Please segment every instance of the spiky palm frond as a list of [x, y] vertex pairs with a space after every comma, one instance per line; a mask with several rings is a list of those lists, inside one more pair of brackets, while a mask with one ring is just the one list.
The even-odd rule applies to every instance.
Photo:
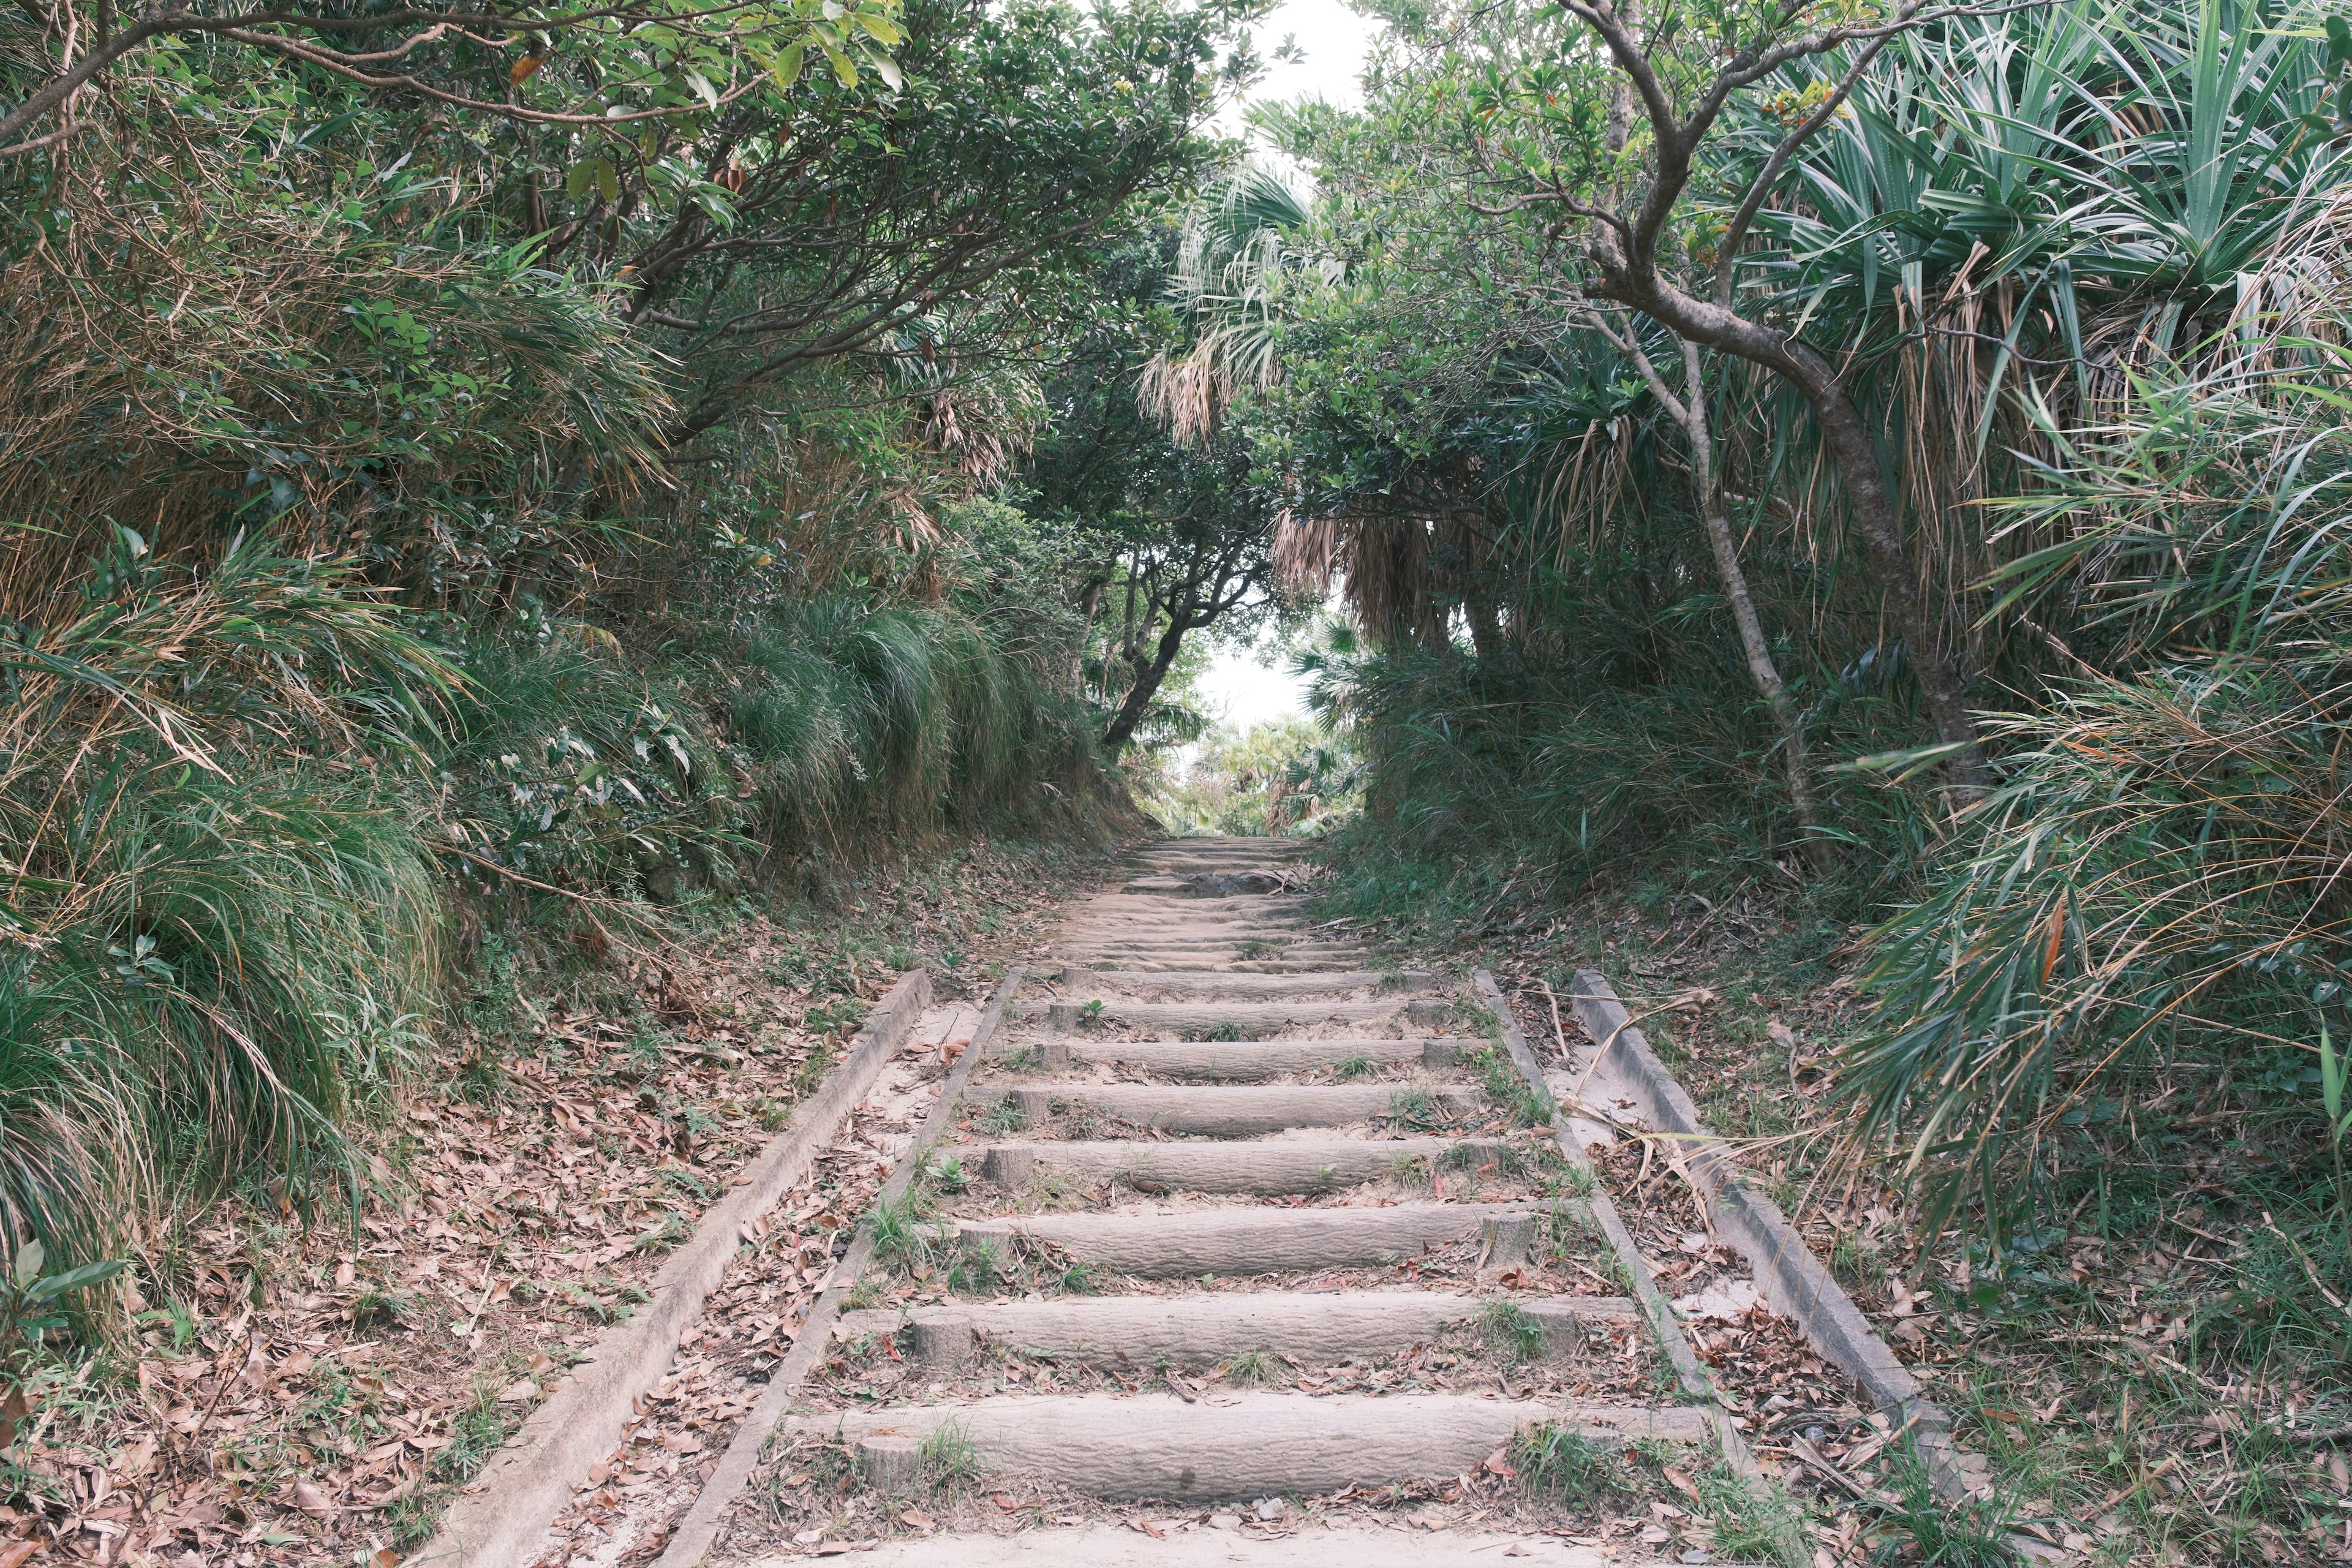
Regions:
[[1336, 283], [1342, 272], [1336, 257], [1297, 248], [1296, 237], [1310, 220], [1313, 200], [1312, 187], [1258, 161], [1241, 163], [1208, 191], [1189, 215], [1182, 234], [1170, 298], [1193, 328], [1193, 344], [1181, 354], [1160, 353], [1145, 367], [1139, 391], [1140, 403], [1184, 444], [1207, 445], [1236, 398], [1274, 385], [1280, 376], [1279, 330], [1291, 289]]

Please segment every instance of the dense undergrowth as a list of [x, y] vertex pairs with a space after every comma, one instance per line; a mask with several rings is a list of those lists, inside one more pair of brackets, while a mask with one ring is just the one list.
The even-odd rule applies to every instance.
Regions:
[[[39, 1239], [54, 1260], [140, 1253], [158, 1298], [176, 1230], [231, 1192], [268, 1212], [358, 1214], [373, 1177], [350, 1134], [447, 1060], [487, 963], [553, 973], [627, 962], [728, 912], [821, 902], [855, 870], [990, 832], [1099, 834], [1137, 824], [1098, 744], [1110, 681], [1087, 682], [1090, 609], [1150, 531], [1114, 541], [1034, 505], [1014, 480], [1045, 415], [1042, 379], [1077, 338], [1132, 348], [1090, 318], [1083, 286], [1108, 249], [1158, 244], [1150, 200], [1196, 168], [1231, 20], [1211, 7], [866, 5], [864, 41], [820, 80], [769, 69], [786, 33], [822, 54], [803, 16], [657, 21], [543, 42], [529, 70], [478, 38], [415, 58], [444, 98], [385, 92], [250, 40], [172, 36], [125, 55], [82, 89], [51, 140], [0, 160], [0, 1251]], [[89, 45], [74, 8], [0, 17], [0, 103], [16, 105]], [[584, 97], [643, 111], [608, 123], [545, 109]], [[828, 271], [814, 233], [877, 242]], [[693, 84], [759, 60], [721, 107]]]
[[[1734, 271], [1746, 310], [1837, 353], [1906, 521], [1911, 571], [1968, 679], [1991, 773], [1981, 799], [1948, 773], [1884, 581], [1806, 406], [1772, 377], [1594, 304], [1551, 310], [1584, 260], [1523, 205], [1449, 206], [1431, 191], [1509, 184], [1485, 158], [1549, 148], [1568, 179], [1612, 79], [1552, 33], [1456, 32], [1408, 21], [1361, 114], [1299, 110], [1272, 126], [1323, 184], [1313, 217], [1232, 247], [1220, 330], [1264, 336], [1280, 364], [1231, 415], [1309, 500], [1276, 550], [1296, 580], [1344, 593], [1363, 635], [1309, 661], [1320, 712], [1364, 757], [1362, 819], [1334, 839], [1353, 908], [1402, 913], [1421, 902], [1496, 930], [1544, 923], [1543, 900], [1633, 886], [1710, 905], [1741, 888], [1827, 922], [1860, 970], [1880, 1027], [1853, 1040], [1839, 1074], [1859, 1135], [1893, 1159], [1929, 1224], [1958, 1213], [1999, 1245], [2061, 1208], [2189, 1061], [2223, 1083], [2275, 1082], [2303, 1107], [2295, 1165], [2332, 1194], [2347, 957], [2343, 860], [2347, 321], [2346, 140], [2316, 108], [2352, 65], [2352, 29], [2326, 9], [2209, 2], [2181, 12], [2083, 3], [1954, 22], [1897, 37], [1765, 187]], [[1737, 99], [1701, 153], [1710, 177], [1735, 190], [1797, 122], [1790, 101]], [[1711, 447], [1705, 487], [1689, 424], [1661, 401], [1698, 389]], [[2325, 1227], [2304, 1237], [2340, 1295], [2352, 1254]], [[1689, 237], [1672, 265], [1700, 278], [1719, 259]], [[1704, 523], [1721, 507], [1737, 562], [1729, 576]], [[1838, 77], [1825, 65], [1790, 78], [1818, 103]], [[1693, 223], [1721, 223], [1716, 197], [1691, 196]]]

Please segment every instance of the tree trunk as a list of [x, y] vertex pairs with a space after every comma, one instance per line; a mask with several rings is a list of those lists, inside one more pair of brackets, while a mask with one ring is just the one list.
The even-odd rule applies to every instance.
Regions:
[[1182, 637], [1191, 627], [1189, 617], [1181, 614], [1173, 616], [1160, 639], [1149, 662], [1138, 668], [1136, 679], [1121, 706], [1104, 732], [1101, 742], [1106, 752], [1114, 754], [1130, 739], [1181, 649]]
[[1503, 650], [1503, 638], [1497, 609], [1492, 597], [1483, 593], [1469, 595], [1465, 601], [1465, 615], [1475, 651], [1482, 661], [1496, 658]]
[[1865, 425], [1829, 361], [1787, 334], [1685, 293], [1645, 267], [1631, 264], [1609, 235], [1595, 250], [1604, 278], [1593, 293], [1648, 314], [1686, 341], [1712, 347], [1772, 371], [1795, 386], [1810, 405], [1864, 535], [1887, 613], [1904, 638], [1908, 658], [1939, 741], [1951, 749], [1948, 774], [1958, 792], [1970, 799], [1981, 795], [1987, 783], [1984, 760], [1958, 669], [1942, 643], [1939, 627], [1920, 599], [1908, 548]]
[[1792, 809], [1804, 834], [1804, 853], [1816, 870], [1828, 870], [1834, 855], [1830, 842], [1819, 830], [1801, 716], [1777, 669], [1738, 554], [1736, 537], [1726, 510], [1712, 442], [1701, 355], [1689, 338], [1677, 338], [1685, 372], [1685, 395], [1675, 398], [1630, 327], [1622, 337], [1597, 315], [1592, 323], [1630, 358], [1658, 401], [1683, 427], [1691, 448], [1693, 491], [1753, 680], [1771, 709], [1781, 737]]
[[1696, 345], [1684, 338], [1681, 342], [1685, 369], [1685, 427], [1693, 453], [1694, 482], [1713, 554], [1730, 605], [1751, 677], [1771, 708], [1781, 735], [1791, 805], [1802, 833], [1804, 854], [1817, 871], [1827, 870], [1834, 856], [1830, 841], [1820, 834], [1801, 717], [1778, 670], [1738, 555], [1736, 536], [1723, 503], [1723, 490], [1713, 451], [1701, 361]]

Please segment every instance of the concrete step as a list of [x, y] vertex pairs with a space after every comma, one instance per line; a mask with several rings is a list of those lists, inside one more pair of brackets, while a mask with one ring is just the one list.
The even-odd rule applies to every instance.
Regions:
[[1544, 1211], [1538, 1205], [1434, 1202], [1359, 1207], [1300, 1208], [1243, 1206], [1168, 1214], [1053, 1214], [955, 1221], [953, 1231], [961, 1242], [1024, 1235], [1053, 1242], [1082, 1260], [1139, 1278], [1237, 1277], [1276, 1272], [1389, 1266], [1465, 1239], [1481, 1238], [1487, 1266], [1507, 1268], [1524, 1259]]
[[[1452, 1530], [1434, 1535], [1402, 1526], [1386, 1529], [1353, 1524], [1328, 1527], [1308, 1523], [1294, 1534], [1265, 1537], [1214, 1526], [1168, 1531], [1159, 1540], [1123, 1525], [1024, 1530], [1014, 1535], [938, 1535], [891, 1542], [835, 1553], [824, 1561], [848, 1568], [1325, 1568], [1342, 1563], [1350, 1568], [1617, 1568], [1625, 1561], [1619, 1547], [1607, 1552], [1542, 1535], [1513, 1535]], [[750, 1568], [801, 1568], [809, 1559], [795, 1555], [755, 1559]]]
[[[1454, 1016], [1454, 1004], [1446, 1001], [1383, 1001], [1161, 1003], [1111, 1000], [1086, 1025], [1090, 1027], [1122, 1026], [1155, 1032], [1235, 1031], [1239, 1038], [1262, 1039], [1282, 1030], [1333, 1025], [1365, 1025], [1391, 1022], [1417, 1024], [1425, 1028], [1448, 1022]], [[1027, 1004], [1020, 1007], [1019, 1018], [1033, 1025], [1048, 1021], [1048, 1008], [1062, 1007], [1076, 1013], [1076, 1004]]]
[[1361, 1059], [1379, 1064], [1416, 1063], [1433, 1068], [1457, 1064], [1464, 1044], [1478, 1044], [1444, 1037], [1287, 1038], [1232, 1042], [1094, 1039], [1079, 1035], [1069, 1038], [998, 1047], [999, 1058], [1035, 1051], [1040, 1065], [1048, 1068], [1066, 1067], [1076, 1061], [1103, 1062], [1160, 1077], [1248, 1082], [1329, 1068], [1340, 1062]]
[[1436, 977], [1427, 971], [1392, 972], [1361, 969], [1327, 969], [1284, 975], [1265, 975], [1236, 973], [1181, 973], [1129, 970], [1103, 970], [1071, 964], [1057, 976], [1066, 996], [1146, 1001], [1214, 1000], [1264, 1000], [1343, 996], [1362, 994], [1428, 993], [1436, 984]]
[[1326, 1193], [1388, 1177], [1418, 1162], [1439, 1162], [1458, 1150], [1472, 1168], [1496, 1165], [1507, 1146], [1498, 1140], [1416, 1137], [1393, 1139], [1232, 1141], [1216, 1142], [1011, 1142], [990, 1145], [981, 1156], [980, 1168], [987, 1180], [1014, 1191], [1024, 1190], [1041, 1173], [1069, 1173], [1094, 1181], [1118, 1178], [1137, 1191], [1288, 1194]]
[[1546, 1423], [1569, 1424], [1597, 1443], [1614, 1445], [1649, 1437], [1697, 1445], [1708, 1428], [1696, 1408], [1560, 1404], [1440, 1394], [1322, 1397], [1265, 1394], [1207, 1398], [1193, 1404], [1163, 1394], [992, 1398], [965, 1403], [814, 1414], [793, 1418], [785, 1429], [796, 1436], [838, 1436], [851, 1445], [876, 1436], [923, 1438], [949, 1425], [975, 1447], [982, 1465], [1000, 1470], [1045, 1474], [1064, 1487], [1093, 1496], [1203, 1501], [1306, 1494], [1451, 1477], [1468, 1471], [1528, 1427]]
[[1232, 921], [1200, 922], [1194, 921], [1160, 931], [1147, 930], [1104, 939], [1114, 943], [1136, 944], [1158, 941], [1175, 946], [1212, 947], [1255, 941], [1282, 951], [1324, 949], [1358, 949], [1366, 945], [1342, 933], [1318, 932], [1307, 927], [1286, 927], [1269, 934], [1255, 936], [1235, 931]]
[[1237, 866], [1183, 871], [1152, 872], [1134, 877], [1120, 887], [1120, 894], [1186, 898], [1207, 900], [1248, 898], [1298, 897], [1293, 880], [1280, 869], [1259, 867]]
[[1057, 932], [1061, 937], [1102, 941], [1132, 941], [1173, 939], [1279, 941], [1309, 937], [1312, 931], [1303, 920], [1284, 916], [1271, 910], [1207, 914], [1195, 911], [1154, 912], [1130, 910], [1115, 911], [1091, 911], [1066, 921]]
[[[992, 1098], [985, 1089], [972, 1091], [971, 1103], [985, 1104], [992, 1098], [1012, 1098], [1030, 1127], [1044, 1123], [1056, 1102], [1166, 1132], [1223, 1138], [1252, 1137], [1299, 1128], [1342, 1126], [1386, 1116], [1395, 1110], [1400, 1091], [1416, 1087], [1386, 1084], [1276, 1086], [1156, 1086], [1071, 1082], [1024, 1085]], [[1435, 1109], [1455, 1121], [1476, 1115], [1491, 1103], [1483, 1089], [1441, 1087], [1425, 1089]]]
[[[1332, 968], [1335, 958], [1344, 966], [1351, 966], [1372, 955], [1360, 952], [1316, 957], [1296, 962], [1276, 959], [1249, 960], [1208, 955], [1194, 957], [1181, 953], [1156, 955], [1148, 952], [1117, 953], [1120, 968], [1145, 973], [1286, 974], [1313, 973]], [[1069, 961], [1081, 961], [1097, 955], [1064, 951], [1055, 955]]]
[[1549, 1352], [1564, 1353], [1581, 1347], [1585, 1324], [1637, 1320], [1637, 1304], [1622, 1297], [1507, 1297], [1400, 1289], [1314, 1293], [1265, 1292], [1220, 1293], [1175, 1298], [1091, 1298], [865, 1310], [844, 1314], [835, 1331], [845, 1339], [910, 1330], [918, 1359], [944, 1373], [967, 1365], [981, 1341], [1025, 1354], [1087, 1364], [1150, 1369], [1164, 1363], [1186, 1368], [1219, 1364], [1245, 1351], [1265, 1352], [1312, 1370], [1354, 1359], [1381, 1359], [1429, 1342], [1450, 1327], [1472, 1324], [1493, 1304], [1507, 1301], [1541, 1328]]

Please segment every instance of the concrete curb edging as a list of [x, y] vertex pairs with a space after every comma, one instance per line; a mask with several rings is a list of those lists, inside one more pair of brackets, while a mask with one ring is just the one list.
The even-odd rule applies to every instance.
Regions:
[[1479, 1002], [1493, 1014], [1516, 1069], [1550, 1110], [1556, 1141], [1564, 1157], [1590, 1181], [1589, 1207], [1631, 1283], [1634, 1300], [1642, 1309], [1686, 1397], [1704, 1402], [1726, 1464], [1751, 1484], [1760, 1481], [1760, 1472], [1713, 1382], [1699, 1362], [1684, 1331], [1584, 1151], [1549, 1090], [1545, 1076], [1491, 973], [1482, 968], [1473, 973], [1474, 989]]
[[1692, 1180], [1705, 1197], [1717, 1227], [1746, 1258], [1771, 1305], [1793, 1319], [1814, 1349], [1860, 1384], [1898, 1429], [1911, 1433], [1937, 1494], [1948, 1501], [1961, 1501], [1969, 1491], [1948, 1412], [1930, 1400], [1772, 1201], [1745, 1184], [1731, 1151], [1707, 1129], [1693, 1102], [1654, 1053], [1603, 974], [1579, 969], [1571, 1002], [1579, 1020], [1601, 1049], [1596, 1063], [1618, 1074], [1634, 1096], [1636, 1110], [1652, 1130], [1675, 1137]]
[[572, 1499], [572, 1482], [617, 1446], [638, 1396], [660, 1382], [689, 1327], [735, 1256], [746, 1226], [781, 1199], [830, 1142], [840, 1121], [863, 1099], [931, 1000], [930, 977], [919, 967], [902, 975], [881, 999], [839, 1064], [702, 1218], [692, 1239], [671, 1255], [653, 1281], [652, 1300], [638, 1314], [605, 1331], [588, 1360], [579, 1364], [452, 1506], [432, 1542], [410, 1562], [446, 1568], [514, 1568], [535, 1560], [547, 1531]]
[[[855, 1240], [831, 1272], [825, 1289], [800, 1325], [786, 1358], [773, 1368], [758, 1402], [739, 1426], [691, 1507], [679, 1521], [654, 1568], [698, 1568], [718, 1542], [729, 1513], [788, 1412], [802, 1383], [829, 1348], [833, 1327], [873, 1257], [874, 1231], [861, 1220]], [[867, 1212], [901, 1200], [910, 1187], [927, 1151], [951, 1125], [967, 1080], [983, 1058], [1024, 973], [1016, 965], [1009, 970], [941, 1087], [940, 1096]]]

